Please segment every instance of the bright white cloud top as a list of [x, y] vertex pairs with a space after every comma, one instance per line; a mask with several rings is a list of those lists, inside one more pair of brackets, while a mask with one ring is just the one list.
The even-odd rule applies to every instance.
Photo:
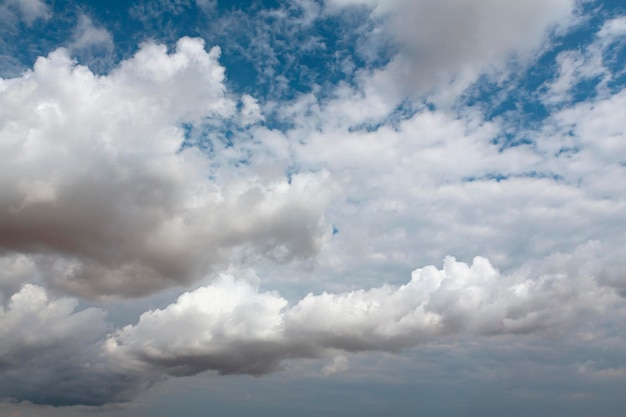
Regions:
[[[224, 380], [217, 375], [264, 376], [240, 383], [252, 390], [305, 380], [312, 393], [331, 381], [393, 381], [399, 392], [432, 382], [442, 392], [462, 384], [489, 387], [502, 398], [485, 405], [466, 400], [468, 415], [499, 415], [524, 400], [532, 415], [613, 415], [625, 405], [615, 387], [624, 387], [626, 292], [626, 119], [621, 115], [626, 107], [626, 10], [598, 1], [464, 1], [286, 0], [275, 4], [235, 5], [228, 2], [129, 2], [119, 9], [75, 6], [68, 12], [41, 1], [5, 1], [0, 8], [1, 33], [10, 41], [58, 28], [32, 57], [0, 41], [0, 252], [0, 413], [40, 412], [50, 416], [82, 414], [80, 406], [98, 407], [101, 412], [140, 417], [154, 412], [136, 405], [152, 391], [189, 377]], [[310, 409], [325, 415], [412, 415], [393, 394], [380, 393], [378, 407], [345, 409], [348, 400], [333, 400]], [[282, 409], [255, 402], [259, 415], [295, 415], [286, 399]], [[431, 415], [464, 415], [452, 406], [435, 409]], [[213, 414], [249, 414], [222, 406]], [[517, 376], [505, 379], [507, 365]]]

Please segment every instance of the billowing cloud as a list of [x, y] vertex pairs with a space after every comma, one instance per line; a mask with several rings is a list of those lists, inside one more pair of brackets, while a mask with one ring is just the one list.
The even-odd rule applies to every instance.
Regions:
[[210, 370], [223, 374], [261, 374], [276, 371], [284, 359], [312, 357], [335, 351], [395, 351], [420, 344], [437, 337], [462, 334], [483, 335], [522, 334], [540, 332], [560, 332], [582, 312], [596, 309], [598, 303], [605, 304], [615, 299], [613, 293], [598, 287], [593, 276], [562, 273], [544, 273], [537, 276], [524, 276], [522, 272], [508, 276], [501, 275], [486, 259], [478, 257], [469, 265], [448, 256], [441, 270], [430, 266], [413, 271], [411, 280], [406, 285], [381, 287], [340, 293], [309, 294], [291, 307], [277, 292], [261, 292], [250, 284], [226, 275], [208, 286], [181, 295], [176, 302], [163, 309], [148, 311], [141, 316], [137, 324], [124, 327], [107, 340], [105, 350], [114, 360], [136, 370], [159, 370], [171, 375], [190, 375]]
[[[210, 180], [212, 164], [228, 165], [228, 160], [210, 161], [195, 148], [182, 146], [186, 138], [182, 123], [199, 126], [216, 118], [223, 120], [236, 116], [236, 102], [227, 94], [223, 83], [225, 70], [218, 64], [219, 48], [205, 51], [202, 40], [184, 38], [179, 41], [175, 52], [168, 54], [165, 46], [149, 43], [107, 76], [96, 76], [83, 66], [76, 65], [62, 48], [37, 61], [33, 70], [19, 78], [2, 81], [0, 91], [0, 148], [5, 159], [0, 169], [0, 249], [40, 255], [37, 262], [47, 272], [43, 278], [70, 292], [88, 296], [113, 295], [136, 296], [169, 286], [188, 283], [227, 263], [235, 247], [284, 260], [314, 255], [326, 232], [321, 213], [332, 192], [326, 172], [294, 175], [290, 182], [283, 176], [260, 176], [256, 173], [222, 182]], [[244, 96], [245, 123], [260, 119], [251, 97]]]

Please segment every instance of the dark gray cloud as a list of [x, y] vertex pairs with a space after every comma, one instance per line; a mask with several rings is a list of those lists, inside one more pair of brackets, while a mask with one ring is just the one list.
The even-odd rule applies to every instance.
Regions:
[[78, 300], [66, 298], [55, 298], [48, 295], [44, 288], [28, 284], [11, 296], [6, 306], [0, 310], [0, 398], [17, 402], [26, 401], [38, 404], [61, 406], [81, 404], [86, 405], [101, 405], [133, 399], [139, 389], [151, 384], [150, 378], [123, 372], [116, 364], [103, 358], [100, 352], [100, 341], [109, 329], [104, 311], [92, 308], [76, 311]]

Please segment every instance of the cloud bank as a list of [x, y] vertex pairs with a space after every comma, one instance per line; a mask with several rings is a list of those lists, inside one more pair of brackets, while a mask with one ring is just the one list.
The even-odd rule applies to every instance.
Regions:
[[[569, 273], [547, 271], [537, 276], [528, 276], [529, 270], [504, 276], [485, 259], [478, 257], [469, 265], [447, 256], [441, 270], [431, 265], [412, 272], [410, 282], [399, 286], [386, 285], [376, 288], [338, 293], [309, 294], [292, 305], [276, 291], [263, 291], [249, 282], [224, 274], [211, 284], [183, 294], [166, 308], [144, 312], [137, 323], [106, 334], [109, 328], [104, 310], [92, 308], [77, 310], [77, 299], [51, 297], [44, 288], [29, 283], [13, 295], [0, 313], [0, 355], [2, 359], [0, 392], [5, 399], [55, 405], [99, 405], [128, 401], [165, 376], [187, 376], [209, 371], [223, 375], [240, 374], [261, 375], [278, 371], [291, 359], [336, 356], [337, 352], [398, 351], [445, 337], [543, 333], [558, 334], [574, 323], [581, 314], [606, 308], [617, 300], [613, 292], [597, 285], [590, 269], [585, 267]], [[37, 384], [30, 381], [35, 373]]]

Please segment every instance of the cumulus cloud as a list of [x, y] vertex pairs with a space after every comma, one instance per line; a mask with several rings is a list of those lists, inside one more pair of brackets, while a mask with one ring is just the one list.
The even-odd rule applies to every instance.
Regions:
[[[521, 272], [508, 276], [501, 275], [486, 259], [478, 257], [469, 265], [448, 256], [441, 270], [430, 266], [413, 271], [411, 281], [401, 286], [386, 285], [376, 288], [339, 293], [309, 294], [292, 306], [276, 292], [261, 292], [250, 284], [225, 275], [210, 285], [184, 294], [174, 303], [165, 308], [144, 313], [137, 324], [124, 327], [107, 340], [105, 350], [110, 357], [131, 369], [139, 370], [156, 369], [171, 375], [189, 375], [211, 370], [223, 374], [262, 374], [276, 371], [284, 360], [292, 358], [315, 357], [339, 351], [395, 351], [420, 344], [437, 337], [462, 334], [479, 335], [521, 334], [562, 330], [583, 311], [594, 309], [599, 301], [608, 302], [614, 299], [612, 293], [598, 287], [592, 276], [562, 273], [543, 273], [536, 276], [526, 276]], [[346, 368], [345, 359], [340, 359], [324, 372], [329, 374]]]
[[576, 322], [582, 313], [605, 308], [617, 300], [612, 292], [597, 285], [595, 278], [601, 266], [584, 256], [588, 248], [581, 248], [580, 252], [546, 259], [536, 266], [531, 265], [509, 275], [503, 275], [484, 258], [476, 257], [470, 265], [447, 256], [441, 269], [431, 266], [414, 270], [408, 283], [399, 286], [386, 284], [375, 288], [334, 293], [309, 294], [292, 305], [276, 291], [261, 291], [255, 279], [243, 281], [226, 272], [211, 284], [183, 294], [167, 307], [144, 312], [137, 323], [111, 332], [104, 310], [93, 308], [79, 309], [77, 299], [51, 296], [41, 285], [24, 284], [0, 311], [0, 398], [56, 406], [73, 405], [100, 405], [129, 401], [165, 376], [179, 377], [211, 371], [221, 374], [242, 374], [261, 375], [281, 370], [285, 361], [303, 358], [330, 357], [335, 359], [321, 370], [326, 377], [348, 369], [348, 352], [377, 351], [394, 352], [447, 337], [542, 333], [559, 333]]
[[[236, 116], [236, 101], [227, 94], [224, 84], [224, 68], [218, 64], [219, 48], [206, 51], [202, 40], [183, 38], [171, 54], [165, 46], [149, 43], [107, 76], [96, 76], [85, 67], [75, 64], [62, 48], [37, 61], [33, 70], [18, 78], [1, 81], [0, 88], [0, 150], [6, 158], [0, 169], [0, 246], [1, 250], [41, 255], [36, 263], [47, 272], [43, 278], [68, 291], [88, 296], [115, 295], [135, 296], [173, 285], [188, 283], [227, 263], [235, 247], [283, 260], [314, 255], [326, 233], [321, 213], [332, 192], [326, 172], [296, 175], [289, 181], [282, 176], [263, 177], [253, 172], [221, 183], [212, 179], [209, 159], [193, 147], [182, 147], [185, 137], [183, 123], [200, 125], [215, 118], [224, 119]], [[259, 117], [251, 98], [244, 98], [246, 119]], [[313, 203], [309, 198], [310, 194], [318, 196]]]

